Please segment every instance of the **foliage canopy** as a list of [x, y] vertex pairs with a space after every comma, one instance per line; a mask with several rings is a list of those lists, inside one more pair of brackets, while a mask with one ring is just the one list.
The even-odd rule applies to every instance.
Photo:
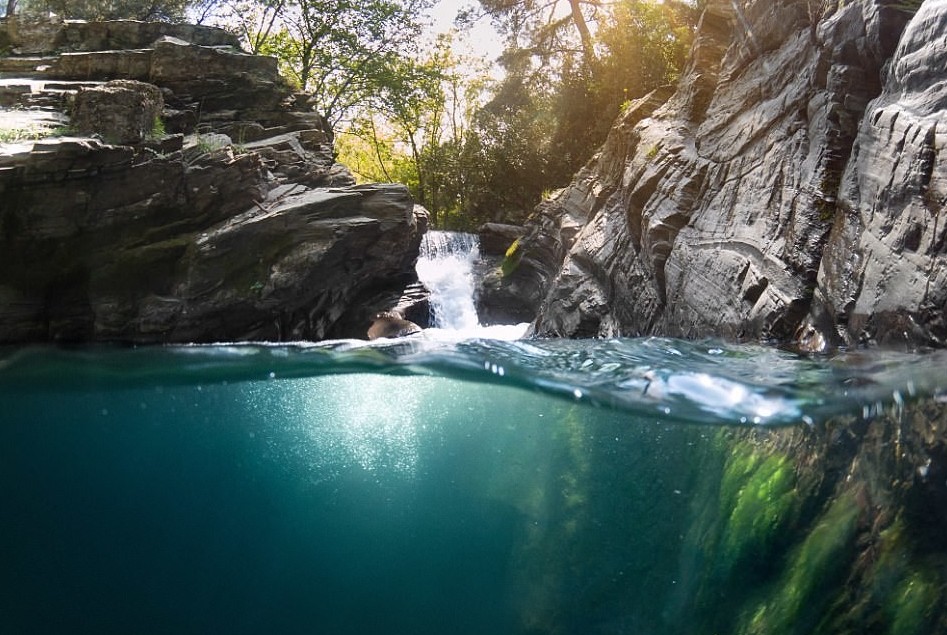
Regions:
[[[500, 59], [507, 73], [473, 123], [476, 151], [482, 158], [484, 187], [465, 212], [478, 220], [523, 220], [546, 190], [566, 185], [574, 172], [589, 159], [604, 140], [623, 103], [642, 96], [660, 86], [675, 81], [682, 70], [699, 14], [696, 5], [648, 0], [619, 0], [615, 2], [547, 0], [481, 0], [482, 11], [496, 21], [507, 36], [507, 48]], [[593, 33], [584, 33], [583, 26], [594, 25]]]
[[313, 96], [313, 102], [335, 126], [351, 118], [354, 111], [372, 101], [391, 84], [398, 82], [402, 59], [416, 57], [423, 28], [422, 18], [432, 0], [221, 0], [214, 12], [214, 19], [223, 26], [238, 30], [251, 52], [272, 55], [279, 59], [284, 74], [300, 88]]
[[[414, 125], [406, 125], [403, 109], [398, 115], [389, 108], [399, 103], [398, 91], [384, 93], [377, 107], [354, 134], [367, 144], [357, 148], [350, 140], [343, 148], [344, 161], [366, 167], [365, 174], [392, 176], [399, 174], [434, 214], [435, 225], [471, 229], [486, 221], [522, 222], [547, 191], [567, 184], [572, 175], [597, 150], [624, 104], [676, 79], [682, 70], [699, 14], [697, 3], [645, 0], [619, 0], [607, 3], [596, 0], [480, 0], [479, 7], [460, 13], [459, 22], [468, 26], [477, 18], [489, 18], [504, 36], [507, 45], [500, 58], [504, 73], [502, 79], [491, 82], [443, 59], [422, 91], [426, 98], [415, 103]], [[468, 81], [477, 87], [467, 92], [462, 126], [449, 125], [443, 114], [451, 108], [447, 87]], [[401, 84], [402, 95], [410, 94], [409, 84]], [[418, 90], [424, 84], [411, 80]]]
[[127, 19], [165, 21], [183, 21], [190, 1], [186, 0], [17, 0], [13, 2], [8, 2], [8, 13], [13, 13], [9, 10], [12, 3], [23, 14], [53, 13], [68, 19], [104, 20]]

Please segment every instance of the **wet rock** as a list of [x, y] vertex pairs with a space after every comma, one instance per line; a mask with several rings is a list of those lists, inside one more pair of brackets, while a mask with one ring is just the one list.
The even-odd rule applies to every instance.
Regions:
[[819, 270], [813, 321], [829, 337], [846, 345], [863, 341], [922, 343], [942, 345], [947, 341], [947, 322], [944, 311], [947, 301], [947, 255], [944, 238], [947, 231], [947, 132], [942, 128], [947, 105], [947, 45], [940, 35], [947, 31], [947, 7], [942, 3], [924, 3], [910, 22], [888, 67], [883, 93], [870, 103], [860, 124], [851, 159], [842, 177], [839, 198], [839, 209]]
[[[419, 282], [413, 269], [405, 270], [400, 281], [376, 287], [370, 287], [360, 294], [358, 302], [351, 303], [348, 308], [328, 331], [326, 337], [332, 339], [363, 339], [378, 313], [392, 310], [396, 311], [406, 319], [425, 329], [433, 326], [433, 317], [430, 302], [430, 292]], [[418, 222], [426, 225], [428, 220], [427, 213], [419, 208]], [[400, 291], [396, 290], [399, 285], [404, 288]]]
[[911, 11], [876, 0], [814, 6], [788, 0], [758, 1], [741, 6], [721, 1], [707, 3], [689, 65], [673, 94], [655, 95], [637, 104], [617, 122], [601, 152], [577, 175], [571, 185], [536, 210], [522, 243], [526, 257], [515, 274], [541, 288], [535, 328], [538, 334], [574, 336], [652, 334], [788, 340], [803, 326], [820, 334], [809, 342], [883, 340], [894, 330], [911, 342], [938, 342], [943, 336], [944, 281], [940, 277], [942, 185], [945, 171], [935, 120], [943, 117], [944, 41], [932, 35], [944, 29], [945, 6], [926, 2], [901, 40]]
[[[143, 298], [137, 315], [128, 316], [150, 332], [171, 333], [174, 341], [199, 341], [233, 339], [292, 340], [325, 338], [348, 307], [362, 303], [366, 289], [410, 272], [426, 219], [415, 215], [415, 207], [405, 187], [392, 185], [373, 185], [326, 191], [307, 191], [272, 200], [209, 229], [190, 243], [178, 262], [180, 273], [171, 288], [171, 298], [187, 298], [187, 302], [168, 302], [166, 297], [155, 294]], [[126, 320], [108, 320], [121, 330]]]
[[541, 290], [534, 280], [526, 276], [518, 276], [514, 273], [521, 266], [524, 253], [520, 246], [526, 230], [521, 226], [486, 222], [478, 231], [480, 258], [474, 265], [475, 291], [475, 304], [480, 322], [484, 324], [514, 324], [531, 321], [541, 297]]
[[481, 256], [503, 256], [515, 241], [520, 238], [525, 234], [525, 230], [522, 226], [497, 223], [485, 223], [478, 229], [479, 245], [479, 249]]
[[478, 282], [474, 300], [480, 323], [485, 325], [506, 324], [517, 324], [531, 321], [534, 315], [534, 308], [540, 299], [535, 286], [531, 286], [520, 279], [512, 279], [504, 275], [500, 265], [489, 259], [477, 264], [474, 269]]

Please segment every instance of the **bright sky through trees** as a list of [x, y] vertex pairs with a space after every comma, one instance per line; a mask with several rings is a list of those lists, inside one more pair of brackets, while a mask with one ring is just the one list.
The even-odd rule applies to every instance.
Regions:
[[[498, 33], [486, 17], [477, 22], [469, 32], [456, 34], [454, 48], [458, 55], [471, 55], [483, 58], [493, 64], [503, 51], [503, 43]], [[433, 32], [439, 34], [455, 30], [454, 22], [458, 12], [470, 3], [463, 0], [441, 0], [434, 5], [431, 11], [433, 22]]]

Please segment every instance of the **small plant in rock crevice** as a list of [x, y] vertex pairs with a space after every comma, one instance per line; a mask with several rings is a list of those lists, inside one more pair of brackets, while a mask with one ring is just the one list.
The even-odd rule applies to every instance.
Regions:
[[149, 132], [148, 137], [152, 139], [159, 139], [166, 136], [166, 128], [165, 123], [161, 117], [156, 116], [153, 121], [151, 130]]
[[516, 239], [506, 251], [502, 262], [500, 266], [501, 273], [504, 278], [509, 277], [518, 267], [523, 256], [523, 252], [520, 239]]

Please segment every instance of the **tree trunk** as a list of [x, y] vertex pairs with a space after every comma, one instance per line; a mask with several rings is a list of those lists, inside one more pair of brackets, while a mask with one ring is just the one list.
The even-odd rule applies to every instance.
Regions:
[[431, 215], [431, 225], [435, 227], [437, 226], [438, 217], [437, 210], [432, 208], [433, 206], [428, 204], [427, 197], [427, 190], [426, 175], [422, 163], [420, 150], [414, 137], [416, 131], [406, 126], [406, 129], [413, 160], [418, 176], [418, 190], [417, 195], [418, 203], [428, 209]]
[[579, 33], [582, 44], [584, 58], [589, 70], [594, 72], [597, 59], [595, 54], [593, 38], [587, 23], [581, 11], [580, 0], [569, 0], [572, 20]]

